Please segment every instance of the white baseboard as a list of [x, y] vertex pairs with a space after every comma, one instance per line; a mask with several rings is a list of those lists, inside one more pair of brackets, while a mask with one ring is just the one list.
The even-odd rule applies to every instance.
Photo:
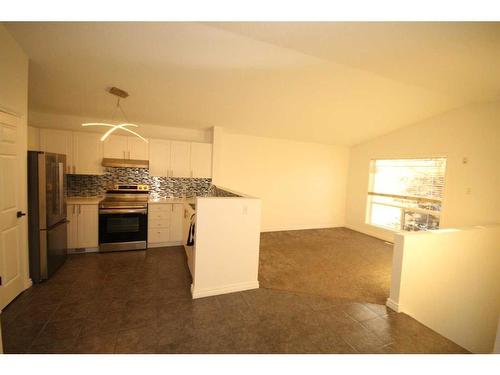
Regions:
[[72, 254], [79, 254], [94, 253], [99, 252], [99, 248], [98, 247], [95, 247], [91, 248], [84, 248], [72, 249], [68, 249], [67, 252], [69, 255]]
[[183, 244], [183, 242], [181, 241], [172, 241], [168, 242], [152, 243], [148, 242], [147, 247], [150, 248], [164, 247], [179, 246]]
[[247, 290], [255, 289], [259, 289], [259, 281], [253, 281], [251, 282], [247, 282], [227, 285], [215, 288], [196, 289], [192, 287], [192, 295], [193, 299], [230, 293]]
[[265, 228], [260, 231], [263, 232], [267, 232], [286, 231], [300, 230], [317, 229], [321, 229], [336, 228], [343, 227], [343, 225], [327, 224], [320, 224], [316, 225], [305, 225], [293, 226], [277, 227]]
[[386, 306], [390, 308], [392, 310], [396, 312], [401, 312], [399, 304], [392, 300], [393, 299], [388, 298], [386, 301]]

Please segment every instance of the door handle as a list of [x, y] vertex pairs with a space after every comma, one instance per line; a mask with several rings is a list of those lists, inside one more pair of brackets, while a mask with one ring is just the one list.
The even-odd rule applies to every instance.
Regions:
[[21, 218], [22, 216], [26, 216], [26, 213], [25, 213], [21, 211], [17, 211], [16, 216], [17, 218]]

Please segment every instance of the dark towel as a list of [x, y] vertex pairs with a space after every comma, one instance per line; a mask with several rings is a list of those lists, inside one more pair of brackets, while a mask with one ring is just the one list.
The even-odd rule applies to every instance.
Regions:
[[194, 217], [195, 219], [195, 215], [194, 213], [191, 217], [191, 221], [189, 230], [188, 237], [186, 245], [189, 246], [193, 246], [195, 241], [195, 222]]

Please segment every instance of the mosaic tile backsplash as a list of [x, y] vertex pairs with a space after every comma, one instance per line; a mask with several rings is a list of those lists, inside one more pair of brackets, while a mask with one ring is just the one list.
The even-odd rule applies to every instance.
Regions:
[[107, 189], [118, 183], [129, 184], [146, 184], [150, 186], [150, 195], [151, 199], [173, 197], [198, 196], [205, 196], [209, 195], [211, 184], [211, 179], [159, 177], [150, 176], [147, 168], [105, 168], [104, 175], [67, 175], [67, 196], [91, 196], [104, 195]]

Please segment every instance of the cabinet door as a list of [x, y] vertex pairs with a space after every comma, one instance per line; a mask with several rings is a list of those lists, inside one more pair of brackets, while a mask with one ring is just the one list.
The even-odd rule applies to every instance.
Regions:
[[98, 246], [98, 205], [78, 205], [78, 214], [77, 237], [77, 244], [79, 248], [89, 248]]
[[106, 158], [124, 159], [128, 158], [128, 152], [127, 146], [128, 142], [128, 137], [119, 135], [111, 135], [103, 142], [103, 157]]
[[67, 228], [67, 246], [69, 249], [73, 249], [77, 248], [77, 230], [78, 222], [77, 224], [78, 212], [78, 205], [67, 205], [67, 218], [69, 222]]
[[102, 143], [100, 140], [100, 135], [95, 133], [74, 132], [74, 161], [76, 174], [95, 175], [102, 174]]
[[172, 204], [172, 211], [170, 223], [170, 241], [174, 241], [179, 242], [183, 240], [183, 234], [184, 204]]
[[171, 142], [166, 140], [158, 139], [149, 139], [149, 172], [151, 176], [170, 177], [170, 157], [171, 151], [170, 152], [171, 145], [170, 147]]
[[172, 141], [171, 144], [171, 169], [173, 177], [191, 177], [190, 158], [190, 142]]
[[62, 154], [66, 155], [66, 163], [67, 173], [74, 173], [73, 144], [73, 133], [70, 131], [51, 129], [40, 129], [40, 150], [47, 152]]
[[197, 178], [211, 178], [212, 174], [212, 145], [207, 143], [196, 143], [192, 142], [191, 145], [191, 165], [192, 177]]
[[128, 142], [128, 158], [135, 160], [149, 160], [149, 143], [148, 143], [137, 137], [129, 137], [127, 138]]

